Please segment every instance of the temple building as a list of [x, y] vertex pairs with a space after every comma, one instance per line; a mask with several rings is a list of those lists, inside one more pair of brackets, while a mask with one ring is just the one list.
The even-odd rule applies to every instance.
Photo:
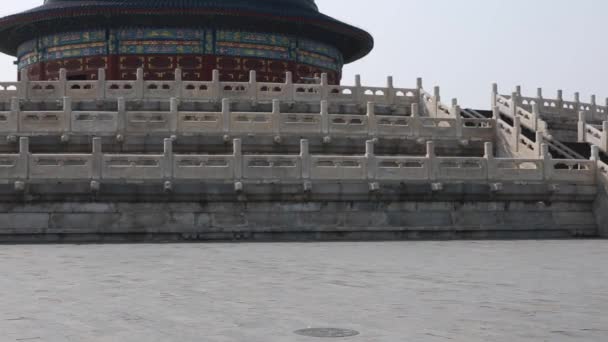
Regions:
[[146, 80], [171, 80], [177, 68], [182, 70], [184, 80], [211, 80], [212, 70], [218, 69], [222, 81], [247, 81], [251, 70], [256, 70], [258, 81], [283, 82], [287, 71], [292, 72], [295, 81], [307, 79], [326, 73], [331, 84], [339, 84], [343, 65], [365, 56], [373, 48], [373, 39], [367, 32], [320, 13], [313, 0], [176, 0], [160, 1], [138, 0], [45, 0], [42, 6], [0, 19], [0, 51], [17, 57], [20, 70], [26, 69], [31, 80], [58, 80], [60, 69], [66, 68], [68, 80], [96, 80], [99, 68], [105, 68], [108, 80], [135, 80], [137, 68], [143, 68]]
[[565, 238], [608, 237], [608, 101], [602, 104], [593, 95], [587, 103], [578, 93], [569, 101], [560, 90], [555, 97], [538, 90], [533, 96], [519, 88], [505, 93], [494, 83], [490, 108], [471, 109], [441, 93], [440, 87], [426, 88], [421, 77], [412, 81], [409, 87], [398, 86], [391, 75], [383, 85], [368, 85], [357, 75], [353, 83], [341, 82], [342, 66], [365, 56], [374, 46], [369, 33], [321, 14], [312, 0], [49, 0], [37, 8], [0, 19], [0, 51], [17, 57], [19, 80], [0, 83], [0, 243], [6, 242], [378, 240], [402, 239]]

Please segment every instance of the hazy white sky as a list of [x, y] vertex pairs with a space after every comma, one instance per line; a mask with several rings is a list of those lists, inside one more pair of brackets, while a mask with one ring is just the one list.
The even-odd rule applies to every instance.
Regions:
[[[464, 106], [489, 107], [491, 82], [498, 82], [505, 93], [518, 84], [524, 85], [524, 92], [535, 93], [536, 87], [544, 87], [548, 96], [561, 87], [568, 97], [577, 90], [586, 98], [593, 93], [602, 98], [608, 95], [605, 85], [608, 80], [608, 46], [604, 39], [608, 31], [605, 15], [608, 11], [608, 1], [604, 0], [347, 0], [316, 0], [323, 12], [366, 29], [375, 37], [376, 46], [370, 55], [360, 61], [345, 67], [343, 84], [351, 84], [355, 74], [361, 74], [365, 84], [383, 85], [387, 75], [393, 75], [397, 86], [414, 87], [416, 77], [423, 77], [427, 89], [440, 84], [444, 100], [457, 97]], [[43, 0], [21, 0], [0, 2], [0, 15], [7, 15], [39, 5]], [[0, 55], [0, 80], [13, 80], [17, 76], [12, 57]]]

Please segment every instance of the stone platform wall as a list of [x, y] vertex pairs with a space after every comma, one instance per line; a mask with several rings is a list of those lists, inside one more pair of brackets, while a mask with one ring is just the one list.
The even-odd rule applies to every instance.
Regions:
[[95, 242], [160, 241], [223, 241], [246, 240], [252, 241], [369, 240], [481, 238], [564, 238], [597, 236], [597, 229], [589, 202], [476, 202], [437, 201], [384, 202], [370, 201], [346, 202], [250, 202], [182, 203], [114, 203], [102, 202], [3, 204], [0, 216], [0, 242]]

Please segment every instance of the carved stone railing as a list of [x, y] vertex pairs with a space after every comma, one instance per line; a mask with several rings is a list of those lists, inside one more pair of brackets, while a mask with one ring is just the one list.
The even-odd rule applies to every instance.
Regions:
[[491, 119], [465, 119], [459, 116], [452, 118], [420, 117], [418, 104], [412, 104], [411, 116], [383, 115], [376, 115], [375, 103], [368, 102], [366, 115], [342, 114], [329, 114], [329, 103], [325, 100], [320, 103], [320, 113], [281, 113], [281, 101], [272, 100], [272, 112], [232, 112], [229, 99], [223, 99], [221, 112], [180, 111], [178, 98], [170, 98], [169, 111], [127, 111], [125, 98], [118, 99], [117, 111], [72, 111], [72, 98], [64, 97], [62, 111], [22, 111], [17, 98], [11, 100], [11, 111], [0, 113], [0, 134], [12, 136], [63, 135], [116, 136], [158, 134], [168, 136], [216, 135], [234, 137], [239, 137], [254, 134], [259, 136], [270, 135], [275, 137], [288, 136], [296, 133], [302, 136], [347, 137], [359, 138], [364, 137], [445, 139], [455, 139], [492, 141], [495, 135], [495, 121]]
[[142, 99], [168, 99], [172, 98], [217, 101], [227, 98], [235, 100], [247, 100], [255, 102], [268, 102], [274, 100], [286, 102], [317, 102], [324, 101], [365, 105], [368, 101], [383, 105], [403, 105], [407, 107], [414, 103], [420, 103], [422, 84], [419, 79], [417, 88], [394, 88], [392, 76], [388, 78], [387, 87], [373, 87], [362, 85], [358, 75], [354, 86], [329, 85], [326, 74], [322, 75], [318, 84], [293, 84], [291, 72], [286, 73], [286, 83], [278, 83], [256, 82], [256, 71], [250, 71], [250, 82], [221, 82], [218, 69], [213, 71], [212, 81], [187, 81], [181, 79], [182, 71], [177, 69], [175, 81], [150, 81], [144, 79], [143, 69], [137, 70], [137, 79], [132, 81], [122, 81], [106, 80], [105, 71], [100, 69], [97, 81], [67, 81], [67, 72], [61, 69], [59, 80], [53, 81], [30, 81], [26, 72], [22, 72], [20, 82], [0, 83], [0, 100], [7, 101], [14, 97], [24, 100], [55, 100], [67, 97], [79, 100], [87, 99], [92, 100]]
[[608, 121], [603, 121], [601, 125], [590, 123], [587, 122], [588, 114], [585, 112], [579, 112], [578, 131], [578, 142], [585, 142], [589, 144], [598, 146], [603, 152], [608, 152]]
[[[523, 156], [538, 156], [541, 152], [539, 147], [544, 143], [548, 144], [552, 150], [556, 151], [567, 158], [576, 159], [584, 158], [579, 154], [560, 142], [554, 139], [548, 131], [548, 124], [541, 118], [539, 104], [535, 102], [523, 104], [518, 93], [514, 93], [510, 96], [500, 95], [497, 92], [497, 87], [495, 84], [492, 99], [494, 106], [494, 116], [499, 118], [501, 113], [513, 121], [512, 125], [502, 120], [498, 119], [498, 133], [507, 139], [506, 141], [514, 152], [518, 153]], [[521, 129], [522, 125], [535, 133], [535, 140], [534, 142], [522, 134]], [[525, 108], [530, 105], [531, 111]]]
[[[575, 93], [573, 101], [564, 100], [563, 94], [563, 90], [558, 90], [556, 99], [544, 98], [542, 89], [538, 88], [536, 97], [530, 97], [522, 96], [521, 87], [517, 87], [516, 91], [509, 96], [502, 95], [508, 98], [515, 98], [518, 106], [532, 112], [535, 106], [538, 113], [542, 114], [553, 115], [576, 118], [580, 112], [585, 112], [590, 121], [599, 122], [608, 120], [608, 97], [606, 100], [606, 104], [602, 106], [597, 103], [597, 97], [594, 95], [591, 96], [590, 102], [581, 101], [580, 93]], [[498, 88], [494, 84], [493, 93], [493, 103], [496, 103], [496, 96], [498, 96]]]
[[594, 94], [591, 98], [591, 102], [587, 103], [581, 102], [579, 93], [575, 93], [575, 97], [574, 101], [565, 101], [563, 98], [563, 93], [560, 89], [556, 99], [547, 99], [543, 97], [541, 88], [538, 90], [538, 94], [536, 98], [522, 96], [520, 87], [509, 96], [498, 94], [497, 86], [494, 84], [493, 95], [493, 104], [504, 114], [510, 114], [511, 117], [520, 119], [521, 124], [535, 131], [542, 131], [544, 137], [548, 137], [547, 130], [547, 123], [541, 119], [541, 114], [554, 115], [558, 115], [571, 118], [578, 118], [578, 142], [583, 142], [599, 146], [602, 151], [608, 152], [608, 98], [606, 106], [598, 105]]
[[172, 139], [165, 139], [163, 154], [108, 154], [101, 152], [101, 138], [93, 138], [93, 152], [89, 154], [29, 154], [28, 138], [20, 138], [20, 153], [0, 155], [0, 177], [5, 181], [13, 181], [22, 185], [26, 182], [88, 181], [98, 185], [103, 182], [180, 182], [195, 181], [248, 182], [278, 182], [295, 183], [311, 181], [324, 182], [369, 182], [373, 189], [383, 182], [427, 182], [431, 183], [452, 182], [559, 182], [575, 184], [596, 184], [597, 160], [554, 160], [549, 157], [547, 145], [543, 145], [543, 154], [541, 158], [517, 159], [494, 158], [492, 143], [485, 143], [485, 157], [436, 157], [434, 142], [427, 142], [427, 156], [382, 156], [374, 154], [374, 141], [366, 142], [366, 153], [362, 155], [310, 155], [307, 140], [301, 140], [301, 151], [299, 155], [243, 155], [241, 147], [241, 139], [234, 139], [234, 153], [227, 155], [194, 155], [173, 153]]

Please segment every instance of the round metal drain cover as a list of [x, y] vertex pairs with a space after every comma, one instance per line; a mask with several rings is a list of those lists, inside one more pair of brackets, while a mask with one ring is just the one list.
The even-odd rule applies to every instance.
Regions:
[[353, 330], [333, 328], [311, 328], [305, 329], [295, 331], [296, 334], [303, 336], [323, 338], [339, 338], [350, 337], [359, 335], [359, 332]]

